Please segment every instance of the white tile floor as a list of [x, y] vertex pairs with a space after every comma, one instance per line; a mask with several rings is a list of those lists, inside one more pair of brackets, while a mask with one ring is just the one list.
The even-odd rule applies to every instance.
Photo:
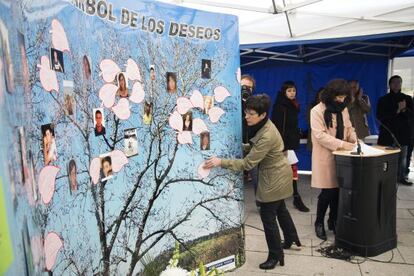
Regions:
[[[312, 275], [317, 276], [336, 275], [355, 275], [372, 276], [383, 275], [414, 276], [414, 186], [400, 186], [397, 195], [397, 227], [398, 243], [396, 249], [384, 253], [378, 256], [367, 259], [358, 256], [356, 260], [361, 264], [323, 257], [317, 251], [322, 241], [315, 236], [313, 224], [315, 217], [318, 190], [310, 188], [310, 176], [300, 176], [299, 191], [306, 205], [312, 210], [308, 213], [302, 213], [293, 208], [292, 199], [287, 199], [287, 205], [297, 228], [303, 247], [285, 251], [285, 267], [276, 266], [273, 270], [262, 271], [258, 268], [259, 264], [267, 259], [267, 248], [261, 221], [254, 202], [254, 192], [251, 184], [246, 184], [245, 194], [246, 210], [245, 230], [246, 234], [246, 264], [232, 272], [226, 273], [226, 275], [248, 276], [275, 275]], [[332, 232], [328, 231], [328, 242], [334, 242], [334, 237]], [[410, 181], [414, 181], [414, 174], [411, 173]]]

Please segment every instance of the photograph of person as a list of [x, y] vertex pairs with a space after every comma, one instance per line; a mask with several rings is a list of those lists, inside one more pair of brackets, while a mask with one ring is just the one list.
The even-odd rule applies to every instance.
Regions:
[[202, 78], [206, 79], [210, 79], [211, 77], [211, 60], [202, 59], [202, 65], [201, 74]]
[[129, 129], [125, 129], [124, 132], [124, 152], [127, 157], [130, 157], [138, 154], [138, 145], [137, 132], [136, 128], [133, 128]]
[[68, 81], [64, 80], [63, 82], [64, 102], [64, 111], [66, 115], [75, 117], [74, 116], [75, 112], [75, 102], [73, 88], [74, 85], [72, 81]]
[[155, 67], [154, 65], [150, 65], [150, 77], [151, 81], [154, 81], [156, 77], [155, 76]]
[[106, 156], [101, 156], [101, 181], [105, 181], [113, 177], [112, 164], [112, 160], [110, 156], [108, 155]]
[[10, 45], [8, 37], [8, 31], [1, 27], [0, 31], [1, 35], [0, 40], [1, 38], [1, 46], [3, 63], [6, 81], [6, 89], [8, 93], [12, 93], [15, 91], [14, 76], [14, 68], [10, 52]]
[[23, 85], [24, 90], [27, 94], [28, 93], [30, 89], [29, 78], [29, 73], [28, 62], [26, 53], [25, 40], [24, 36], [22, 33], [18, 32], [18, 46], [21, 58], [21, 77]]
[[203, 150], [210, 150], [210, 133], [207, 131], [205, 131], [200, 134], [200, 149]]
[[129, 93], [127, 85], [127, 81], [125, 77], [125, 73], [119, 73], [117, 77], [118, 87], [118, 91], [117, 89], [116, 96], [117, 96], [121, 98], [127, 98], [129, 97]]
[[168, 72], [167, 72], [166, 76], [167, 82], [167, 92], [170, 93], [176, 93], [177, 91], [177, 78], [176, 73]]
[[74, 159], [71, 159], [68, 164], [68, 172], [69, 188], [71, 196], [72, 194], [72, 193], [77, 191], [78, 190], [77, 175], [77, 167], [76, 163]]
[[148, 102], [145, 102], [144, 106], [143, 123], [147, 125], [150, 125], [152, 120], [152, 108], [153, 104]]
[[183, 122], [183, 131], [192, 131], [192, 122], [193, 124], [192, 116], [192, 112], [190, 111], [188, 112], [183, 115], [182, 114]]
[[208, 111], [213, 107], [214, 103], [214, 98], [211, 96], [204, 96], [204, 113], [207, 114], [208, 114]]
[[91, 68], [89, 59], [87, 55], [84, 55], [83, 58], [82, 62], [83, 66], [83, 72], [85, 80], [90, 80], [91, 76]]
[[24, 184], [29, 184], [29, 170], [27, 162], [26, 145], [25, 140], [25, 136], [24, 127], [19, 127], [18, 129], [18, 133], [20, 148], [21, 167], [22, 171], [22, 179]]
[[50, 55], [50, 59], [51, 69], [58, 72], [64, 73], [64, 67], [63, 56], [63, 52], [53, 48], [51, 48]]
[[53, 162], [57, 160], [57, 149], [55, 140], [54, 125], [52, 124], [41, 125], [42, 139], [43, 145], [44, 165], [49, 165]]
[[105, 122], [103, 110], [102, 108], [96, 108], [98, 109], [93, 109], [94, 119], [94, 124], [95, 136], [105, 135], [106, 134], [105, 125], [104, 121]]

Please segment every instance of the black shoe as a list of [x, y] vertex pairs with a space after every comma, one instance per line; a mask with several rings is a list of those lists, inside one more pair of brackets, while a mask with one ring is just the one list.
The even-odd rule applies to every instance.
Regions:
[[284, 266], [284, 256], [282, 256], [278, 259], [274, 259], [268, 258], [267, 261], [259, 265], [259, 268], [262, 269], [267, 270], [275, 268], [275, 267], [279, 261], [280, 265], [280, 266]]
[[301, 195], [294, 195], [293, 203], [296, 209], [297, 208], [299, 211], [304, 212], [309, 212], [309, 208], [305, 206], [300, 196]]
[[296, 241], [286, 241], [282, 242], [282, 247], [285, 249], [290, 249], [293, 243], [295, 243], [297, 247], [301, 247], [301, 243], [298, 238]]
[[315, 232], [317, 237], [321, 239], [326, 241], [327, 239], [326, 233], [324, 227], [323, 223], [315, 223]]
[[410, 186], [414, 185], [413, 184], [413, 183], [405, 179], [401, 180], [398, 182], [403, 185]]

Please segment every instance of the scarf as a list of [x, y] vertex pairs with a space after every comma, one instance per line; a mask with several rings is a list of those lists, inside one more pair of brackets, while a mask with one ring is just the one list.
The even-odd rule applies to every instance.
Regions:
[[294, 107], [298, 110], [299, 113], [300, 110], [299, 103], [296, 99], [296, 98], [292, 100], [289, 100]]
[[261, 128], [265, 125], [268, 120], [268, 118], [266, 117], [255, 125], [251, 126], [248, 127], [248, 138], [249, 140], [254, 137]]
[[337, 121], [337, 125], [336, 138], [340, 139], [341, 141], [344, 137], [344, 124], [342, 114], [342, 112], [346, 106], [346, 102], [336, 102], [332, 100], [329, 100], [325, 103], [326, 109], [324, 113], [324, 119], [325, 123], [329, 129], [330, 128], [333, 127], [332, 119], [332, 115], [334, 112], [337, 116], [336, 115]]

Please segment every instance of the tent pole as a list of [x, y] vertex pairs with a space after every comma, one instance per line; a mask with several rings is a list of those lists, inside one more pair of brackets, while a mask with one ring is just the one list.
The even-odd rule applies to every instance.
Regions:
[[388, 75], [388, 79], [393, 75], [394, 67], [394, 58], [393, 58], [389, 60], [389, 66]]

